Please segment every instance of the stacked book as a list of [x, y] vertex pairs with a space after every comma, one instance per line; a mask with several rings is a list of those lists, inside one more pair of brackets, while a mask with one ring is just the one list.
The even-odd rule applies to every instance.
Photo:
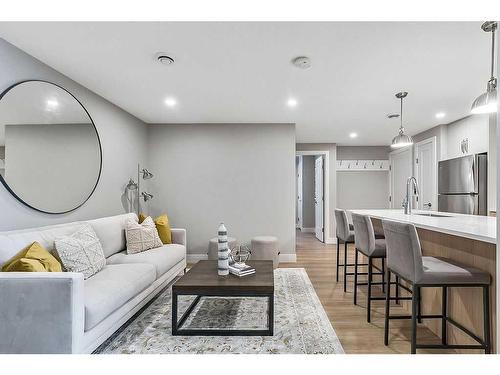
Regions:
[[240, 277], [250, 275], [255, 273], [255, 268], [254, 268], [243, 263], [234, 263], [229, 265], [229, 272], [234, 275]]

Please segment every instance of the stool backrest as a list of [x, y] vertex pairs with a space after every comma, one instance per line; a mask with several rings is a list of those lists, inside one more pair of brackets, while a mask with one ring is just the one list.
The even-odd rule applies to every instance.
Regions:
[[375, 250], [375, 236], [373, 226], [371, 220], [369, 216], [352, 213], [352, 217], [353, 221], [355, 236], [355, 247], [369, 255]]
[[338, 238], [345, 241], [348, 239], [350, 232], [348, 219], [346, 211], [342, 209], [335, 209], [336, 230], [336, 234]]
[[386, 220], [382, 220], [383, 227], [386, 241], [387, 257], [387, 262], [388, 268], [397, 273], [404, 278], [412, 282], [418, 282], [421, 278], [423, 274], [422, 252], [417, 232], [413, 224], [402, 223]]

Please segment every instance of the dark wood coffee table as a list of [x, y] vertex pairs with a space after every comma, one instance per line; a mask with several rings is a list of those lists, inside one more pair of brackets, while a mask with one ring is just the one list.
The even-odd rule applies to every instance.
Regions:
[[[252, 275], [241, 277], [230, 275], [223, 277], [217, 275], [217, 261], [201, 260], [172, 285], [172, 335], [181, 335], [220, 336], [272, 336], [274, 327], [274, 278], [272, 261], [251, 261], [247, 263], [256, 269], [256, 273]], [[236, 329], [194, 329], [182, 328], [184, 323], [203, 296], [218, 297], [268, 297], [268, 325], [267, 329], [240, 330]], [[178, 321], [178, 295], [196, 295], [195, 299]]]

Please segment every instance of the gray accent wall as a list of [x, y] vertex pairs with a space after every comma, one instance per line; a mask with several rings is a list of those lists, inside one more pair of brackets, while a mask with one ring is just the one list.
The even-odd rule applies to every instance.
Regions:
[[302, 183], [303, 187], [302, 194], [303, 192], [302, 204], [303, 228], [315, 228], [315, 206], [314, 201], [315, 189], [315, 185], [314, 181], [315, 177], [315, 156], [305, 155], [307, 156], [303, 156], [303, 176]]
[[0, 91], [3, 91], [13, 84], [20, 81], [34, 79], [50, 81], [64, 87], [79, 99], [91, 115], [99, 134], [102, 146], [103, 157], [103, 164], [101, 178], [93, 195], [81, 208], [67, 214], [53, 215], [40, 213], [25, 206], [14, 198], [4, 187], [0, 185], [0, 230], [5, 230], [34, 227], [72, 221], [83, 220], [123, 213], [127, 211], [127, 206], [124, 202], [124, 190], [129, 178], [136, 178], [137, 172], [137, 163], [146, 163], [147, 151], [147, 127], [143, 122], [101, 97], [0, 38]]
[[228, 234], [243, 243], [249, 242], [252, 237], [260, 235], [272, 235], [278, 237], [281, 254], [295, 254], [295, 124], [153, 124], [149, 125], [149, 168], [156, 175], [150, 182], [151, 193], [155, 196], [152, 206], [152, 214], [168, 213], [173, 226], [187, 228], [188, 253], [193, 254], [206, 254], [209, 239], [215, 237], [220, 222], [224, 222], [228, 230]]

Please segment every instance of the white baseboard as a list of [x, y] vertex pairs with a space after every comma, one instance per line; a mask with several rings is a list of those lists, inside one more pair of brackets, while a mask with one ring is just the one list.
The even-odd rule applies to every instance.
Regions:
[[296, 254], [279, 254], [279, 261], [285, 263], [294, 263], [297, 261]]
[[208, 254], [187, 254], [187, 262], [190, 263], [195, 263], [201, 260], [207, 260], [208, 258]]
[[315, 228], [302, 228], [301, 231], [305, 233], [315, 233]]
[[337, 243], [337, 239], [335, 238], [326, 238], [325, 240], [325, 244], [335, 244]]

